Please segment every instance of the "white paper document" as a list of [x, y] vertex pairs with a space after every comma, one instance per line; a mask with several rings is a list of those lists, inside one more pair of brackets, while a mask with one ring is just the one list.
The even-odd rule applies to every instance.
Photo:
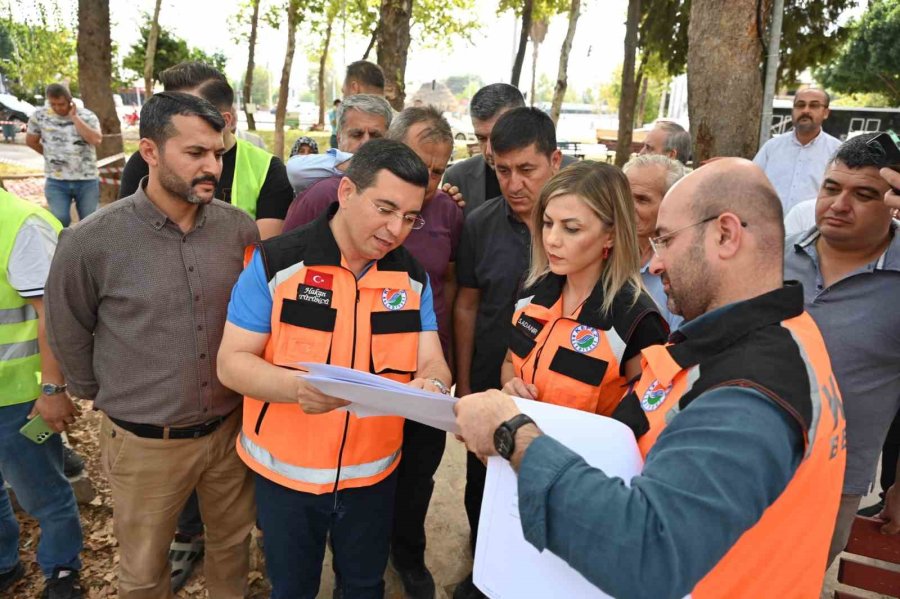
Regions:
[[417, 389], [401, 383], [372, 374], [339, 366], [309, 363], [300, 363], [301, 367], [309, 372], [301, 376], [323, 393], [352, 402], [347, 408], [358, 417], [396, 415], [448, 432], [459, 433], [452, 408], [457, 399], [446, 395]]
[[[481, 512], [474, 568], [474, 581], [477, 587], [492, 599], [566, 598], [593, 599], [608, 597], [562, 560], [549, 551], [539, 552], [524, 539], [518, 509], [517, 476], [506, 460], [493, 456], [489, 460]], [[609, 476], [620, 477], [627, 483], [642, 470], [642, 459], [632, 432], [623, 424], [610, 418], [549, 404], [516, 398], [519, 408], [533, 419], [543, 432], [553, 437], [580, 455], [591, 465], [601, 469]]]

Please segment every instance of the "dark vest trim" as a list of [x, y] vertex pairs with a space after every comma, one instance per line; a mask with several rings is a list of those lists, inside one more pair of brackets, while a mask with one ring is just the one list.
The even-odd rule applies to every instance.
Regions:
[[372, 334], [387, 334], [396, 333], [421, 332], [421, 318], [419, 310], [404, 310], [393, 312], [375, 312], [371, 313], [371, 330]]
[[529, 355], [536, 345], [536, 341], [533, 339], [528, 337], [519, 327], [512, 325], [512, 330], [509, 339], [509, 347], [512, 352], [520, 358], [524, 359]]
[[334, 332], [337, 313], [335, 309], [284, 298], [280, 317], [280, 321], [287, 324], [310, 329], [329, 332]]
[[558, 347], [549, 367], [550, 370], [591, 386], [599, 386], [608, 368], [609, 363], [603, 360], [574, 351], [564, 347]]

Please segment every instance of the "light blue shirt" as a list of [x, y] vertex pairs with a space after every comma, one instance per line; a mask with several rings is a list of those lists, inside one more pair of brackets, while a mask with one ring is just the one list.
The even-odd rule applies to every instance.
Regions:
[[796, 204], [816, 197], [824, 177], [824, 173], [827, 165], [842, 142], [822, 130], [817, 137], [804, 146], [797, 139], [794, 131], [790, 131], [769, 140], [759, 151], [752, 161], [764, 171], [777, 192], [782, 203], [784, 215]]
[[641, 267], [641, 275], [644, 286], [658, 307], [661, 314], [668, 324], [671, 331], [675, 331], [681, 324], [684, 320], [682, 316], [676, 315], [669, 311], [667, 304], [667, 296], [664, 291], [662, 282], [660, 277], [649, 271], [649, 261]]
[[341, 176], [345, 174], [335, 167], [340, 164], [352, 158], [354, 154], [341, 151], [335, 148], [331, 148], [323, 154], [296, 155], [287, 160], [286, 167], [288, 178], [296, 194], [304, 191], [320, 180], [334, 176]]

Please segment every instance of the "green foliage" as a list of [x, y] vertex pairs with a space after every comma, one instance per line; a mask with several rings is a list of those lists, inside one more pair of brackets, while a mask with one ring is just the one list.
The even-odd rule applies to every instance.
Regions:
[[821, 69], [817, 74], [818, 79], [827, 87], [839, 91], [851, 93], [860, 92], [883, 94], [892, 106], [900, 106], [900, 30], [900, 3], [896, 0], [874, 0], [859, 21], [852, 24], [852, 29], [848, 42], [835, 62]]
[[[154, 60], [153, 79], [157, 80], [160, 72], [183, 61], [194, 60], [206, 63], [221, 71], [225, 69], [227, 62], [225, 55], [219, 51], [209, 54], [198, 48], [190, 48], [186, 41], [172, 34], [164, 29], [160, 28]], [[131, 46], [129, 54], [124, 57], [122, 64], [127, 80], [118, 82], [120, 84], [126, 84], [130, 81], [142, 77], [144, 66], [146, 48], [149, 35], [149, 24], [140, 28], [140, 40]]]
[[[411, 25], [413, 43], [419, 47], [443, 47], [448, 49], [458, 40], [469, 42], [473, 33], [479, 30], [483, 24], [475, 18], [475, 0], [415, 0], [413, 4], [413, 11]], [[339, 18], [345, 18], [349, 28], [365, 36], [371, 36], [379, 20], [381, 0], [347, 0], [344, 10], [340, 13]]]
[[[253, 70], [253, 80], [251, 90], [251, 102], [261, 106], [268, 106], [271, 100], [269, 97], [269, 92], [271, 75], [268, 70], [264, 67], [256, 65]], [[240, 84], [236, 89], [243, 89], [244, 81], [244, 76], [242, 76]]]
[[897, 106], [886, 96], [878, 93], [852, 93], [850, 94], [832, 94], [831, 106], [856, 107], [865, 107], [888, 108]]
[[57, 7], [54, 2], [47, 8], [41, 3], [35, 16], [23, 20], [19, 11], [14, 12], [11, 5], [4, 5], [0, 14], [0, 71], [8, 78], [13, 95], [34, 103], [36, 96], [42, 96], [46, 85], [56, 82], [67, 82], [73, 93], [77, 94], [77, 67], [75, 34], [63, 22]]
[[480, 76], [473, 74], [468, 74], [464, 75], [455, 75], [447, 78], [443, 82], [454, 95], [456, 98], [472, 98], [466, 93], [474, 86], [475, 92], [484, 85], [483, 81]]
[[[569, 0], [534, 0], [532, 12], [532, 21], [544, 20], [548, 20], [555, 15], [568, 12], [571, 4]], [[522, 0], [499, 0], [497, 12], [498, 15], [511, 10], [517, 18], [521, 18], [523, 5]]]

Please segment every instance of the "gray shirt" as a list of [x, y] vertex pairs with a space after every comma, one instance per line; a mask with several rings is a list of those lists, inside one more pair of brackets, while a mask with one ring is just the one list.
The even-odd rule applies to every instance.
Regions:
[[892, 240], [885, 253], [875, 261], [861, 268], [828, 287], [824, 286], [816, 245], [820, 232], [814, 227], [805, 233], [788, 237], [785, 248], [785, 279], [800, 281], [803, 285], [805, 308], [816, 322], [823, 336], [843, 399], [847, 426], [847, 461], [844, 485], [844, 494], [863, 495], [867, 493], [873, 480], [880, 451], [890, 425], [900, 407], [900, 313], [894, 304], [900, 296], [900, 237], [896, 236], [897, 226], [896, 222], [891, 226]]
[[[40, 135], [45, 165], [45, 177], [61, 180], [90, 180], [98, 177], [95, 148], [84, 140], [77, 130], [71, 117], [58, 115], [51, 107], [37, 109], [30, 118], [27, 127], [27, 134]], [[91, 111], [85, 108], [77, 108], [77, 114], [91, 129], [100, 130], [98, 117]]]
[[241, 402], [241, 396], [223, 386], [216, 377], [216, 356], [223, 332], [231, 289], [242, 271], [244, 248], [258, 240], [258, 231], [252, 219], [240, 209], [217, 200], [199, 209], [194, 229], [185, 234], [152, 203], [144, 191], [144, 181], [136, 193], [91, 215], [62, 233], [45, 291], [47, 325], [50, 344], [61, 365], [73, 395], [95, 400], [95, 407], [116, 419], [159, 426], [191, 426], [232, 412]]

